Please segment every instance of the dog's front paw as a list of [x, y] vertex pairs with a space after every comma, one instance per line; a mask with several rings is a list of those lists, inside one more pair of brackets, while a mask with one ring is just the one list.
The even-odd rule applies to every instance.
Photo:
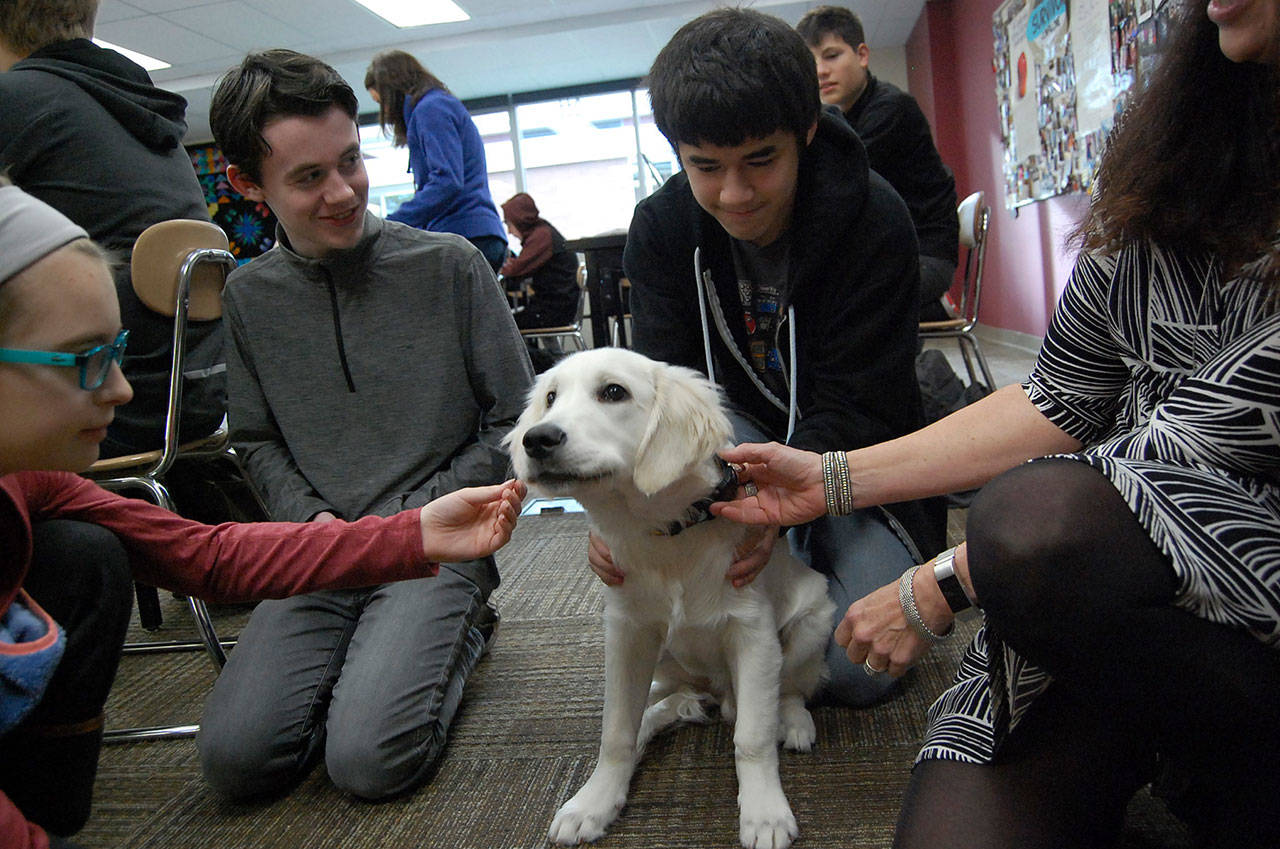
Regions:
[[810, 751], [816, 739], [816, 727], [811, 714], [800, 698], [784, 698], [780, 706], [779, 739], [787, 750], [805, 752]]
[[765, 806], [770, 809], [748, 811], [744, 806], [740, 815], [740, 841], [744, 849], [786, 849], [799, 834], [797, 823], [786, 801], [782, 798], [780, 808], [775, 806]]
[[619, 794], [610, 799], [598, 798], [585, 787], [557, 811], [548, 832], [549, 841], [561, 845], [574, 845], [587, 842], [593, 842], [602, 836], [609, 825], [617, 816], [625, 803], [625, 795]]

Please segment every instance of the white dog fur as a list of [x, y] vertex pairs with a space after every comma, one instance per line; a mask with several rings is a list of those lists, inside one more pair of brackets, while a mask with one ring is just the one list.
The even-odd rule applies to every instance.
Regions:
[[695, 371], [663, 364], [624, 349], [604, 348], [571, 355], [538, 378], [522, 416], [507, 440], [518, 476], [548, 494], [571, 495], [585, 506], [592, 527], [609, 547], [614, 561], [625, 573], [624, 583], [605, 589], [605, 691], [601, 741], [596, 767], [587, 782], [555, 815], [548, 834], [553, 843], [574, 844], [599, 838], [624, 806], [632, 774], [647, 740], [676, 721], [705, 719], [704, 705], [719, 704], [721, 717], [734, 724], [735, 761], [739, 784], [740, 841], [744, 847], [787, 848], [799, 832], [779, 779], [777, 743], [800, 752], [810, 750], [817, 732], [804, 702], [820, 683], [834, 605], [827, 597], [825, 578], [792, 557], [784, 540], [775, 546], [771, 560], [750, 585], [736, 589], [725, 576], [737, 546], [751, 530], [719, 518], [696, 524], [675, 535], [655, 534], [712, 491], [722, 475], [714, 453], [730, 444], [731, 429], [716, 387]]

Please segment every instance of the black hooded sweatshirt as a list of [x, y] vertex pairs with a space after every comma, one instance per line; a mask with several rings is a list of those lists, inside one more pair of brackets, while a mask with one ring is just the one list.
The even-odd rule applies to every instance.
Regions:
[[[171, 354], [172, 320], [147, 310], [132, 291], [128, 262], [135, 239], [153, 223], [176, 218], [209, 220], [204, 194], [181, 140], [186, 130], [184, 98], [153, 86], [146, 70], [124, 57], [82, 38], [45, 46], [0, 75], [0, 166], [18, 186], [62, 212], [121, 260], [114, 273], [124, 326], [131, 332], [123, 370], [135, 389], [134, 400], [118, 409], [109, 437], [138, 450], [152, 450], [161, 444]], [[190, 323], [181, 438], [197, 438], [213, 431], [221, 421], [225, 403], [225, 374], [220, 321]]]
[[[777, 342], [789, 375], [789, 334], [795, 333], [797, 422], [789, 444], [812, 451], [852, 450], [906, 434], [923, 425], [923, 411], [914, 369], [918, 311], [918, 249], [911, 218], [901, 198], [882, 177], [869, 169], [865, 148], [843, 119], [823, 112], [814, 139], [802, 153], [791, 225], [781, 238], [791, 239], [788, 276], [781, 313], [794, 306], [795, 322], [781, 322]], [[718, 300], [725, 326], [710, 322], [709, 344], [717, 378], [732, 406], [754, 418], [776, 441], [786, 441], [788, 398], [772, 398], [749, 376], [749, 349], [728, 233], [694, 199], [686, 173], [680, 172], [636, 207], [624, 253], [624, 270], [630, 281], [635, 349], [649, 357], [707, 372], [695, 271], [710, 277], [709, 295]], [[925, 556], [945, 547], [945, 505], [938, 499], [891, 504], [886, 508]]]

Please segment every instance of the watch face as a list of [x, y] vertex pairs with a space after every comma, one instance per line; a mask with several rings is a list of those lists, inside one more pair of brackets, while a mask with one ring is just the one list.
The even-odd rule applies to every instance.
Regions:
[[938, 581], [938, 585], [942, 592], [952, 612], [957, 613], [970, 607], [971, 605], [967, 596], [957, 577], [953, 574]]

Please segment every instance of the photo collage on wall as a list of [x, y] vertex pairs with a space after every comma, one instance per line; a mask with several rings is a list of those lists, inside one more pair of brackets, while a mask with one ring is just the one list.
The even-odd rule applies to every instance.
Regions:
[[1166, 31], [1172, 5], [1160, 0], [1005, 0], [993, 14], [994, 67], [1000, 125], [1004, 143], [1005, 205], [1011, 210], [1061, 193], [1089, 191], [1108, 134], [1131, 94], [1151, 70]]

